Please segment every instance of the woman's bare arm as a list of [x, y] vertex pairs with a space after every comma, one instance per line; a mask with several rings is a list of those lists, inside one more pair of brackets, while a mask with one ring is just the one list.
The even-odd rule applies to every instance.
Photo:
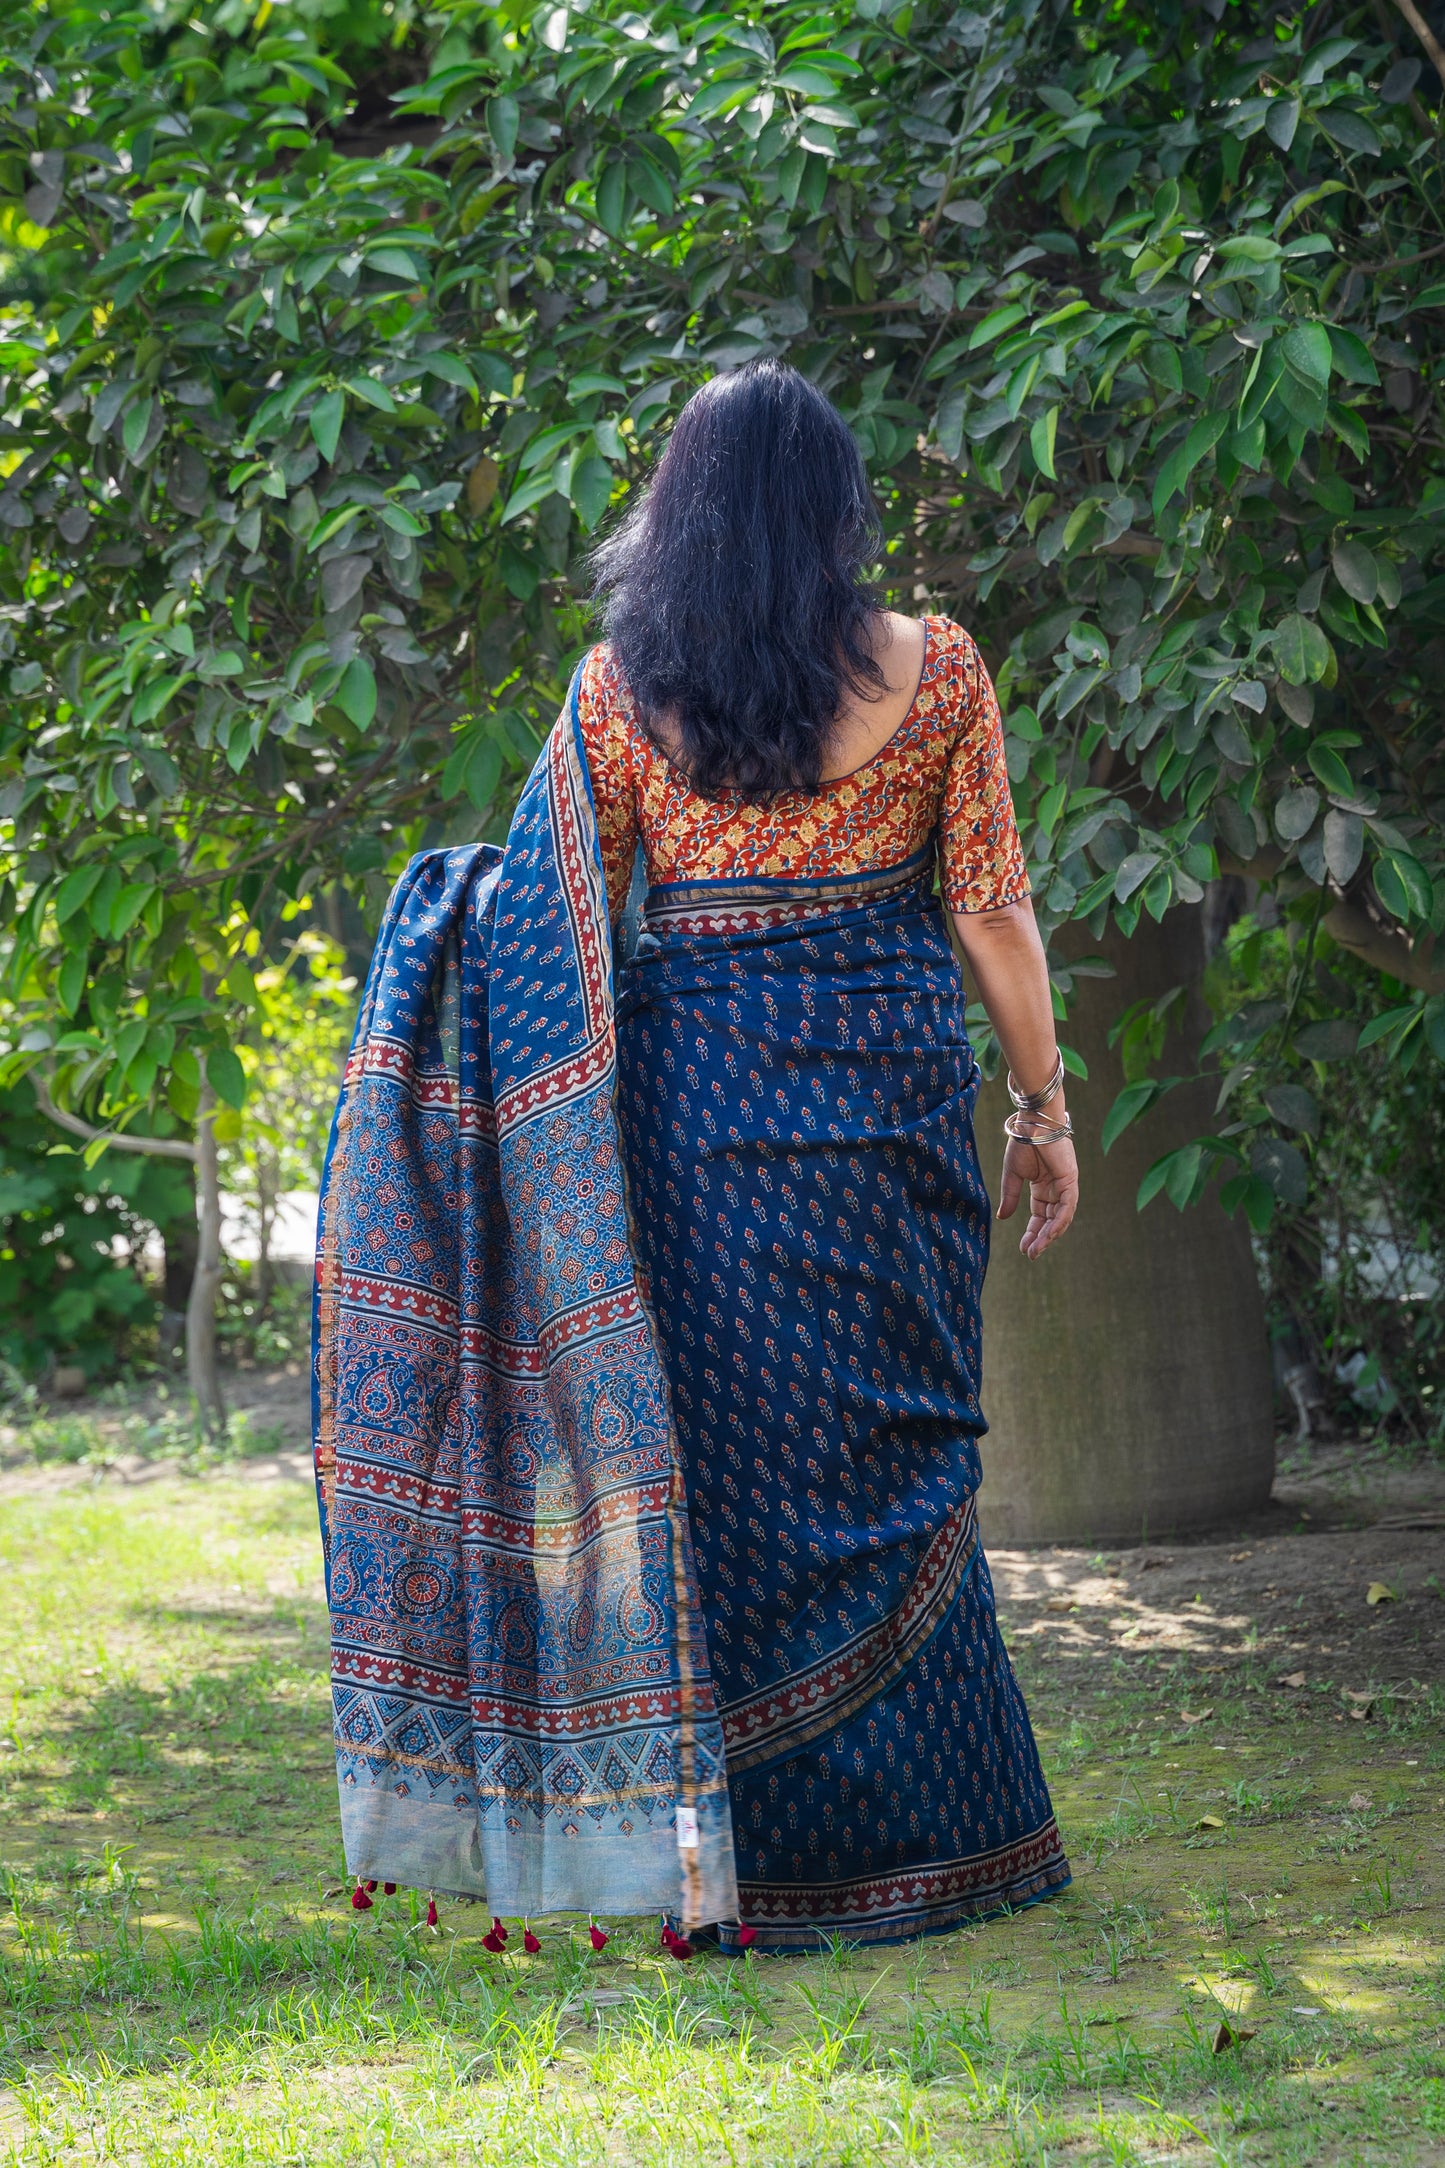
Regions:
[[[1047, 967], [1031, 904], [1028, 900], [994, 910], [950, 914], [957, 938], [1014, 1080], [1023, 1092], [1042, 1091], [1055, 1067], [1057, 1049]], [[1030, 1191], [1030, 1214], [1019, 1248], [1033, 1260], [1070, 1227], [1078, 1203], [1078, 1169], [1072, 1140], [1065, 1139], [1042, 1145], [1010, 1139], [1006, 1146], [997, 1218], [1012, 1217], [1026, 1182]], [[1062, 1120], [1066, 1110], [1062, 1083], [1043, 1111], [1050, 1122]]]

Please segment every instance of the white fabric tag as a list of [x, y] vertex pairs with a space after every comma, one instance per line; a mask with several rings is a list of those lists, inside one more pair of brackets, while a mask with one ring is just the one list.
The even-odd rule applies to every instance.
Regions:
[[675, 1811], [677, 1838], [679, 1850], [699, 1849], [699, 1831], [697, 1814], [695, 1809], [679, 1804]]

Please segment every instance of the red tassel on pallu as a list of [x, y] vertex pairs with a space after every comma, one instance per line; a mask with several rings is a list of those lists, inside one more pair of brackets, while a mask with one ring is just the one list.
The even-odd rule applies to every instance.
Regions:
[[438, 1923], [438, 1912], [434, 1895], [429, 1895], [429, 1900], [425, 1923], [428, 1927], [435, 1929]]
[[749, 1925], [743, 1925], [739, 1927], [736, 1939], [739, 1947], [745, 1949], [751, 1946], [757, 1939], [757, 1930]]
[[528, 1921], [524, 1919], [523, 1949], [527, 1954], [538, 1954], [541, 1949], [541, 1944], [539, 1939], [531, 1929]]
[[686, 1962], [694, 1955], [692, 1946], [688, 1940], [674, 1929], [666, 1915], [663, 1915], [661, 1930], [661, 1945], [670, 1955], [679, 1961]]
[[501, 1919], [494, 1915], [492, 1919], [492, 1932], [498, 1937], [501, 1944], [505, 1946], [509, 1935], [509, 1931]]
[[352, 1894], [351, 1901], [352, 1907], [360, 1912], [372, 1908], [372, 1900], [358, 1877], [357, 1882]]
[[494, 1928], [482, 1937], [482, 1947], [493, 1954], [501, 1954], [504, 1949], [504, 1944]]
[[367, 1881], [366, 1886], [367, 1893], [372, 1895], [376, 1892], [378, 1885], [376, 1878], [372, 1878]]
[[397, 1889], [397, 1883], [390, 1881], [383, 1884], [383, 1894], [387, 1896], [391, 1896], [395, 1894]]
[[594, 1950], [599, 1952], [606, 1946], [609, 1939], [608, 1935], [596, 1925], [595, 1920], [589, 1915], [589, 1939]]

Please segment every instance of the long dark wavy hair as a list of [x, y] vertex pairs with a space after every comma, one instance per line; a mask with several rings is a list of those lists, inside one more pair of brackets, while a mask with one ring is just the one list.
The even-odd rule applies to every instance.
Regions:
[[753, 801], [819, 785], [828, 745], [847, 694], [876, 699], [887, 686], [870, 641], [879, 607], [864, 570], [881, 552], [882, 530], [858, 448], [842, 416], [803, 374], [776, 360], [762, 360], [714, 378], [687, 401], [642, 500], [593, 556], [595, 589], [602, 601], [604, 624], [638, 706], [640, 723], [703, 794], [735, 789]]

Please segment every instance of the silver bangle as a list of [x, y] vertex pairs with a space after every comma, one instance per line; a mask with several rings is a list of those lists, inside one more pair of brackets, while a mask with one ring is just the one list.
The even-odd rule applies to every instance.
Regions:
[[1018, 1126], [1024, 1117], [1023, 1110], [1018, 1110], [1006, 1117], [1004, 1125], [1005, 1134], [1012, 1140], [1043, 1147], [1073, 1137], [1074, 1131], [1071, 1117], [1066, 1114], [1061, 1121], [1039, 1121], [1037, 1116], [1031, 1117], [1035, 1125], [1031, 1129]]
[[1061, 1088], [1065, 1072], [1062, 1053], [1058, 1052], [1054, 1067], [1046, 1086], [1036, 1092], [1027, 1093], [1018, 1089], [1011, 1071], [1007, 1073], [1007, 1088], [1014, 1108], [1022, 1113], [1039, 1114]]

